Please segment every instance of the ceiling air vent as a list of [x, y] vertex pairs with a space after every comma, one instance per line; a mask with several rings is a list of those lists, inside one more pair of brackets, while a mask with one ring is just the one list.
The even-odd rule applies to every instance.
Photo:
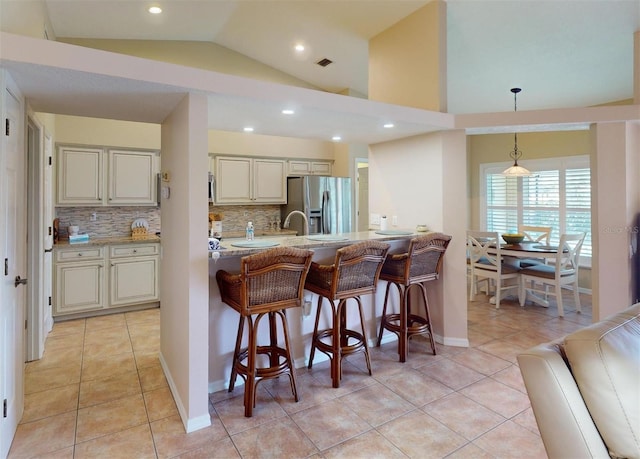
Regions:
[[327, 58], [323, 58], [317, 62], [317, 65], [324, 67], [325, 67], [334, 62]]

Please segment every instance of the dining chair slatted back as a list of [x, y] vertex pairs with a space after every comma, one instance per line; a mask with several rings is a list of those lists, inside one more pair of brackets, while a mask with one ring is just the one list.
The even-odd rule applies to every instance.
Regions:
[[[571, 285], [573, 291], [575, 304], [577, 312], [581, 312], [578, 283], [579, 263], [580, 253], [587, 233], [562, 234], [557, 250], [554, 264], [530, 266], [521, 270], [521, 288], [520, 303], [524, 306], [527, 294], [534, 295], [541, 293], [555, 295], [559, 316], [564, 316], [564, 308], [561, 287]], [[536, 289], [532, 282], [531, 287], [526, 287], [527, 281], [534, 281], [545, 286], [554, 286], [554, 291]]]
[[490, 232], [467, 230], [467, 245], [470, 258], [470, 292], [469, 301], [475, 301], [475, 286], [479, 278], [488, 278], [494, 281], [496, 285], [494, 295], [496, 308], [500, 308], [500, 303], [503, 292], [519, 288], [518, 284], [512, 285], [504, 285], [505, 281], [518, 278], [520, 267], [515, 264], [508, 264], [504, 263], [501, 253], [499, 236], [497, 232]]
[[535, 242], [539, 242], [549, 246], [550, 243], [550, 239], [553, 228], [548, 226], [539, 226], [519, 225], [519, 233], [524, 235], [526, 241]]

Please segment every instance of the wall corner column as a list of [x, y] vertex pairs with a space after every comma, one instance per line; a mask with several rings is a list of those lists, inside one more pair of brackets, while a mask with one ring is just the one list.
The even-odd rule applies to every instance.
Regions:
[[207, 99], [205, 95], [187, 94], [161, 125], [162, 171], [170, 178], [161, 185], [169, 189], [169, 198], [163, 197], [161, 202], [162, 216], [161, 268], [160, 283], [161, 305], [160, 360], [186, 431], [190, 432], [209, 426], [211, 422], [208, 410], [209, 281], [208, 276], [208, 251], [203, 241], [208, 228], [207, 212], [208, 204], [207, 192], [208, 174], [207, 120], [208, 116]]

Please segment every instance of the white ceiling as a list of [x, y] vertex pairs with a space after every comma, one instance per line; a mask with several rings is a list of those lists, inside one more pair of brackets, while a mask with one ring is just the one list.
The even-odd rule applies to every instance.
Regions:
[[[524, 88], [519, 97], [522, 109], [537, 109], [590, 106], [633, 97], [633, 32], [640, 30], [640, 0], [447, 0], [448, 34], [448, 112], [453, 113], [477, 113], [512, 110], [513, 106], [509, 88], [516, 86]], [[349, 88], [367, 94], [368, 40], [425, 4], [428, 0], [161, 0], [155, 2], [135, 0], [45, 0], [54, 34], [59, 37], [194, 40], [215, 42], [332, 92]], [[292, 45], [299, 40], [308, 46], [303, 58], [293, 56]], [[160, 5], [164, 11], [160, 16], [149, 15], [145, 8], [152, 3]], [[335, 62], [324, 69], [314, 63], [325, 56]]]
[[[640, 29], [640, 0], [446, 0], [448, 21], [447, 76], [449, 113], [487, 113], [513, 110], [513, 96], [508, 90], [515, 85], [524, 88], [518, 97], [518, 110], [589, 106], [633, 97], [633, 33]], [[191, 40], [212, 41], [299, 78], [327, 91], [335, 92], [349, 88], [362, 93], [367, 93], [368, 40], [429, 2], [425, 0], [170, 0], [0, 0], [0, 18], [3, 31], [12, 32], [30, 21], [49, 22], [49, 34], [58, 37]], [[103, 117], [113, 116], [104, 112], [96, 114], [95, 107], [129, 97], [130, 119], [144, 120], [153, 103], [145, 100], [158, 88], [129, 86], [123, 82], [108, 82], [79, 75], [60, 75], [60, 70], [44, 69], [40, 72], [22, 67], [13, 70], [23, 73], [22, 83], [29, 86], [29, 94], [35, 110], [58, 107], [54, 112]], [[260, 100], [217, 95], [215, 103], [221, 110], [210, 110], [211, 128], [235, 130], [248, 114], [265, 125], [265, 133], [324, 139], [340, 125], [352, 139], [364, 139], [373, 122], [382, 121], [391, 108], [377, 105], [369, 117], [345, 112], [338, 103], [307, 110], [309, 117], [293, 130], [270, 115], [282, 101], [265, 97]], [[367, 142], [429, 131], [420, 114], [408, 113], [403, 131], [392, 136], [383, 132]], [[291, 46], [301, 40], [307, 47], [304, 57], [295, 57]], [[152, 3], [162, 6], [164, 13], [159, 16], [151, 16], [145, 9]], [[173, 103], [177, 96], [165, 87], [166, 95], [157, 99]], [[316, 61], [325, 57], [335, 62], [326, 68], [315, 65]], [[68, 96], [83, 93], [83, 109]], [[86, 104], [89, 92], [98, 105]], [[49, 18], [38, 18], [38, 11], [45, 11]], [[113, 117], [120, 116], [121, 108], [114, 107]], [[114, 87], [114, 94], [104, 92], [109, 87]]]

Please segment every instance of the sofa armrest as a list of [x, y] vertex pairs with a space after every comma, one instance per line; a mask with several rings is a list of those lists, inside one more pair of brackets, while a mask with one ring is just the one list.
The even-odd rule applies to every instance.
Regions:
[[609, 453], [591, 418], [577, 385], [560, 351], [558, 343], [545, 343], [518, 355], [517, 359], [546, 451], [550, 458], [610, 458]]

